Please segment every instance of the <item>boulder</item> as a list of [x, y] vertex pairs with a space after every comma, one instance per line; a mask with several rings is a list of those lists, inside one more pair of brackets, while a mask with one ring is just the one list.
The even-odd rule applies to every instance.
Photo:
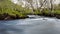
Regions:
[[60, 15], [56, 15], [56, 18], [60, 19]]

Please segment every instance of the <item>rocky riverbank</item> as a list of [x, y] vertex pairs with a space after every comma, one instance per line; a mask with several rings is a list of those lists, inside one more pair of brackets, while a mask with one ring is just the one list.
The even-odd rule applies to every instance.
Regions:
[[16, 16], [5, 14], [1, 15], [3, 14], [0, 14], [0, 20], [11, 20], [20, 19], [24, 19], [29, 17], [27, 16], [20, 16], [16, 15]]
[[[60, 8], [57, 9], [55, 9], [55, 11], [53, 13], [52, 12], [49, 12], [49, 10], [45, 8], [42, 12], [40, 12], [41, 9], [34, 9], [34, 10], [33, 9], [29, 9], [25, 7], [22, 7], [22, 6], [15, 4], [9, 0], [2, 0], [0, 1], [0, 20], [15, 20], [15, 19], [25, 19], [25, 18], [29, 18], [29, 16], [26, 15], [39, 15], [39, 16], [46, 16], [46, 17], [55, 17], [57, 18], [60, 19]], [[60, 7], [60, 6], [59, 7]], [[32, 10], [33, 10], [33, 11]], [[52, 13], [52, 14], [51, 13]]]
[[[10, 20], [21, 19], [29, 18], [29, 16], [25, 15], [26, 16], [21, 16], [17, 15], [15, 16], [7, 14], [0, 14], [0, 20]], [[41, 14], [43, 15], [38, 15], [40, 16], [51, 17], [55, 17], [59, 19], [60, 19], [60, 15], [59, 14], [53, 15], [49, 15]]]
[[51, 17], [57, 17], [55, 18], [60, 19], [60, 14], [39, 14], [39, 16]]

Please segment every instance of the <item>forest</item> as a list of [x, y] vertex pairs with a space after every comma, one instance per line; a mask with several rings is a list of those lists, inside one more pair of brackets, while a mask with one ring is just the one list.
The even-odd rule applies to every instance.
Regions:
[[[5, 20], [18, 19], [24, 19], [29, 17], [26, 15], [38, 15], [42, 16], [55, 17], [60, 18], [60, 2], [59, 4], [55, 4], [55, 2], [54, 4], [55, 0], [34, 0], [36, 1], [32, 0], [17, 0], [18, 2], [19, 3], [15, 3], [11, 0], [0, 0], [0, 20]], [[25, 5], [24, 3], [25, 1]], [[24, 2], [23, 3], [23, 1], [24, 1]]]

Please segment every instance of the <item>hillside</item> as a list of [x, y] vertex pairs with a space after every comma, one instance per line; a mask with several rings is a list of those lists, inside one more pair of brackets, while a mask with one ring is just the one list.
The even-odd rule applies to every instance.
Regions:
[[0, 20], [4, 20], [13, 19], [15, 19], [23, 18], [28, 17], [22, 13], [23, 9], [22, 7], [17, 5], [13, 3], [9, 0], [0, 0]]
[[60, 5], [56, 6], [54, 4], [54, 10], [53, 8], [51, 12], [51, 9], [47, 8], [43, 8], [41, 12], [41, 9], [38, 7], [39, 8], [35, 9], [34, 8], [31, 4], [31, 7], [32, 9], [29, 8], [29, 6], [28, 4], [25, 5], [28, 5], [28, 6], [24, 7], [22, 7], [22, 5], [15, 4], [12, 2], [10, 1], [12, 0], [0, 0], [0, 20], [10, 20], [17, 19], [21, 19], [28, 18], [27, 14], [28, 15], [34, 14], [37, 15], [41, 15], [39, 16], [43, 15], [42, 16], [55, 17], [60, 18]]

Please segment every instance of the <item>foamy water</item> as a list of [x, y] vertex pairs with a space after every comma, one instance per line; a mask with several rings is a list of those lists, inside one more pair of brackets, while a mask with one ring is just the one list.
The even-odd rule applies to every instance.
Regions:
[[49, 18], [43, 17], [45, 18], [41, 18], [29, 19], [24, 19], [16, 20], [4, 21], [0, 21], [0, 34], [60, 34], [60, 19], [50, 18]]

